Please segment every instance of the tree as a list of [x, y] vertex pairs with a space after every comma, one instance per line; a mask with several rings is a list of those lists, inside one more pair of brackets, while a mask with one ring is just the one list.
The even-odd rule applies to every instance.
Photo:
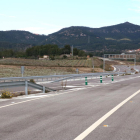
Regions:
[[93, 57], [93, 54], [91, 53], [87, 54], [91, 57]]
[[80, 50], [78, 54], [78, 56], [83, 57], [81, 56], [86, 56], [86, 53], [82, 50]]
[[65, 55], [63, 55], [63, 58], [66, 59], [68, 57]]
[[71, 49], [70, 45], [65, 45], [63, 50], [65, 54], [70, 54], [71, 50]]
[[73, 51], [73, 55], [78, 55], [79, 50], [76, 48], [74, 48]]

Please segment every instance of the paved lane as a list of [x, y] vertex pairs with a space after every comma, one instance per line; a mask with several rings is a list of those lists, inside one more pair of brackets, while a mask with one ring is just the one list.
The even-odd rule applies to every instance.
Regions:
[[[132, 65], [114, 65], [114, 66], [116, 69], [115, 73], [116, 72], [120, 72], [131, 71], [131, 69], [134, 69], [134, 66]], [[136, 69], [140, 71], [140, 66], [138, 65], [136, 65], [135, 68]]]
[[140, 109], [140, 94], [138, 94], [138, 95], [129, 101], [117, 111], [110, 117], [106, 120], [95, 130], [84, 139], [87, 140], [93, 140], [94, 137], [97, 140], [104, 140], [102, 139], [109, 140], [139, 140], [140, 138], [139, 132], [140, 128], [139, 120], [140, 114], [139, 107]]
[[[80, 90], [68, 91], [62, 91], [59, 93], [65, 93], [56, 96], [48, 97], [47, 96], [39, 99], [28, 101], [30, 99], [24, 99], [20, 101], [27, 101], [19, 104], [11, 105], [13, 106], [4, 107], [6, 105], [3, 101], [0, 106], [4, 106], [0, 109], [1, 114], [0, 117], [0, 138], [3, 140], [14, 140], [18, 139], [23, 140], [31, 139], [40, 140], [70, 140], [74, 139], [79, 135], [100, 118], [121, 102], [134, 93], [140, 89], [139, 87], [140, 77], [129, 80], [127, 80], [123, 76], [123, 81], [105, 84], [99, 85], [94, 87], [90, 85]], [[139, 94], [131, 100], [134, 102], [128, 102], [113, 114], [84, 139], [95, 140], [99, 137], [100, 140], [105, 139], [103, 140], [114, 139], [118, 139], [122, 138], [123, 140], [128, 138], [126, 134], [129, 132], [126, 126], [127, 123], [134, 131], [139, 131], [140, 127], [136, 120], [138, 117], [140, 112], [138, 108], [140, 105], [138, 99], [140, 95]], [[136, 132], [131, 133], [131, 139], [135, 137]], [[9, 101], [19, 102], [19, 100], [13, 99]], [[135, 121], [135, 126], [131, 125], [134, 119]], [[116, 136], [111, 132], [117, 132]], [[103, 125], [107, 125], [110, 127], [103, 127]], [[124, 121], [125, 119], [126, 123], [120, 123]], [[120, 128], [125, 131], [119, 131]], [[139, 112], [136, 115], [136, 111]], [[100, 136], [103, 134], [105, 136]], [[139, 135], [138, 138], [140, 139]], [[6, 103], [9, 104], [9, 102]]]

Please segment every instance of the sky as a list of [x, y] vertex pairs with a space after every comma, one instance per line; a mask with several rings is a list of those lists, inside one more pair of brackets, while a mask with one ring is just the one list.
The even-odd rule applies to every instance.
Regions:
[[99, 28], [101, 27], [114, 25], [126, 22], [129, 22], [135, 24], [140, 25], [140, 0], [1, 0], [0, 3], [0, 31], [15, 30], [23, 30], [31, 32], [37, 34], [42, 34], [46, 35], [59, 31], [60, 29], [72, 26], [84, 26], [94, 28]]

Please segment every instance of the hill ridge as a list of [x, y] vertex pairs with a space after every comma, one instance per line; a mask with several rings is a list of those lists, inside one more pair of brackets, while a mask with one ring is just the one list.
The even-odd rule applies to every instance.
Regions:
[[[58, 31], [48, 35], [40, 35], [31, 33], [28, 31], [15, 30], [7, 31], [0, 31], [0, 47], [11, 48], [9, 47], [14, 48], [14, 47], [10, 45], [6, 47], [4, 44], [4, 42], [11, 44], [14, 43], [14, 44], [18, 44], [19, 48], [21, 43], [24, 49], [24, 47], [26, 48], [30, 46], [40, 45], [51, 44], [56, 44], [60, 47], [62, 47], [67, 44], [72, 45], [73, 45], [78, 48], [86, 50], [101, 50], [99, 51], [106, 50], [111, 50], [109, 51], [124, 49], [140, 48], [140, 26], [129, 22], [124, 22], [124, 23], [98, 28], [94, 28], [83, 26], [72, 26], [64, 28]], [[111, 46], [115, 46], [116, 47], [111, 47]]]

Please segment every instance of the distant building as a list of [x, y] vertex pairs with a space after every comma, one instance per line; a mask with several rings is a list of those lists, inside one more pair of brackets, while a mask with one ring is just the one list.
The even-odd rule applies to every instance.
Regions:
[[47, 55], [43, 55], [43, 58], [39, 58], [39, 60], [40, 60], [44, 59], [49, 60], [49, 56]]
[[87, 60], [91, 60], [89, 55], [87, 55]]
[[44, 55], [43, 58], [45, 59], [49, 59], [49, 56], [48, 55]]
[[87, 59], [91, 58], [89, 57], [91, 56], [87, 55]]

